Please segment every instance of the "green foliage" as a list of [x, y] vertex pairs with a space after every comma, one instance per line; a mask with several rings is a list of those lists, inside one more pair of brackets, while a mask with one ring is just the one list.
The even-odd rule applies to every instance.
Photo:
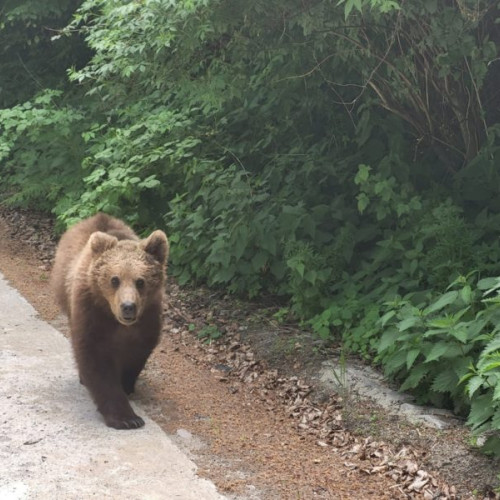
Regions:
[[64, 28], [81, 2], [80, 0], [65, 1], [57, 0], [4, 0], [0, 10], [0, 108], [9, 107], [28, 99], [45, 88], [58, 88], [67, 87], [65, 76], [67, 68], [71, 65], [82, 65], [88, 60], [89, 53], [82, 40], [76, 36], [69, 39], [63, 39], [59, 36], [60, 30]]
[[478, 283], [478, 287], [483, 291], [483, 299], [484, 309], [478, 314], [476, 323], [485, 324], [483, 344], [483, 348], [478, 358], [469, 368], [469, 372], [461, 378], [461, 382], [466, 383], [466, 392], [471, 402], [471, 407], [467, 422], [477, 434], [486, 433], [487, 439], [483, 447], [485, 452], [499, 454], [500, 446], [500, 317], [500, 278], [492, 278]]
[[[436, 299], [416, 304], [412, 294], [387, 304], [387, 311], [380, 320], [380, 327], [384, 330], [378, 348], [378, 359], [384, 366], [386, 373], [402, 381], [401, 389], [414, 391], [421, 403], [433, 402], [442, 406], [452, 401], [456, 410], [463, 410], [463, 406], [466, 402], [458, 383], [467, 371], [469, 366], [477, 355], [481, 346], [474, 345], [482, 339], [473, 320], [477, 302], [469, 284], [464, 280], [460, 280], [450, 290]], [[450, 397], [448, 401], [442, 400], [446, 396]], [[463, 288], [455, 289], [459, 284]]]
[[60, 33], [80, 3], [79, 1], [63, 2], [59, 0], [8, 0], [2, 3], [0, 16], [0, 200], [7, 203], [62, 213], [74, 204], [83, 190], [81, 163], [84, 151], [80, 135], [86, 126], [85, 112], [75, 101], [74, 92], [68, 89], [66, 72], [69, 65], [82, 65], [88, 60], [89, 53], [81, 38], [61, 39]]
[[205, 343], [210, 344], [214, 341], [222, 337], [223, 333], [217, 326], [213, 325], [206, 325], [201, 329], [197, 335], [199, 339]]
[[0, 160], [2, 167], [0, 174], [0, 182], [3, 186], [2, 196], [7, 203], [23, 206], [34, 206], [42, 210], [65, 210], [69, 204], [73, 203], [82, 190], [80, 163], [83, 152], [83, 142], [75, 132], [82, 128], [84, 117], [80, 111], [64, 104], [59, 91], [47, 91], [29, 101], [11, 108], [0, 110]]
[[230, 283], [229, 290], [236, 292], [246, 291], [249, 295], [256, 295], [262, 288], [266, 280], [283, 272], [279, 269], [270, 269], [269, 262], [277, 255], [279, 236], [274, 230], [271, 234], [266, 233], [272, 221], [271, 207], [259, 210], [264, 205], [270, 196], [265, 192], [265, 187], [252, 185], [247, 173], [240, 168], [234, 165], [222, 170], [214, 164], [207, 163], [194, 166], [191, 173], [190, 182], [196, 185], [196, 196], [188, 199], [180, 196], [173, 200], [170, 223], [177, 228], [179, 236], [173, 235], [177, 255], [181, 256], [187, 263], [179, 277], [180, 284], [185, 283], [192, 277], [205, 279], [212, 285]]
[[[7, 2], [0, 25], [3, 58], [0, 62], [0, 163], [0, 199], [53, 211], [62, 226], [100, 210], [119, 215], [142, 229], [152, 225], [166, 227], [172, 242], [171, 271], [181, 283], [202, 282], [252, 297], [275, 293], [283, 299], [285, 308], [309, 325], [324, 340], [340, 339], [347, 350], [384, 364], [388, 374], [421, 397], [466, 413], [472, 404], [471, 426], [496, 429], [496, 396], [492, 385], [497, 368], [482, 336], [491, 334], [496, 318], [484, 320], [493, 308], [472, 279], [458, 279], [474, 268], [489, 276], [500, 275], [498, 228], [500, 224], [499, 178], [500, 96], [498, 92], [498, 6], [484, 0], [459, 2], [371, 0], [316, 1], [290, 0], [89, 0], [73, 3], [23, 1]], [[470, 395], [457, 382], [468, 374], [473, 365]], [[450, 280], [459, 280], [442, 296]]]
[[386, 374], [401, 381], [401, 390], [410, 390], [416, 395], [419, 402], [451, 407], [457, 412], [468, 415], [468, 423], [476, 433], [489, 432], [486, 445], [489, 451], [499, 453], [497, 445], [500, 433], [500, 278], [488, 278], [477, 281], [474, 274], [468, 277], [461, 276], [450, 285], [447, 292], [437, 296], [429, 294], [423, 300], [411, 294], [386, 304], [385, 313], [377, 323], [381, 333], [377, 359], [384, 367]]
[[389, 11], [394, 10], [398, 10], [400, 7], [398, 2], [394, 0], [340, 0], [337, 5], [344, 5], [344, 12], [346, 21], [353, 10], [362, 13], [364, 8], [370, 8], [378, 10], [383, 13], [391, 12]]
[[[180, 131], [186, 130], [190, 124], [184, 117], [163, 107], [156, 107], [148, 116], [148, 120], [138, 120], [133, 123], [129, 123], [130, 114], [126, 118], [116, 117], [114, 124], [105, 126], [97, 123], [92, 124], [83, 135], [86, 145], [86, 154], [82, 162], [84, 191], [77, 203], [63, 213], [61, 218], [68, 223], [100, 211], [124, 216], [131, 222], [142, 224], [158, 223], [160, 219], [158, 213], [166, 209], [164, 200], [170, 197], [177, 182], [175, 168], [179, 162], [190, 158], [198, 140]], [[131, 109], [129, 113], [137, 113], [137, 110]]]

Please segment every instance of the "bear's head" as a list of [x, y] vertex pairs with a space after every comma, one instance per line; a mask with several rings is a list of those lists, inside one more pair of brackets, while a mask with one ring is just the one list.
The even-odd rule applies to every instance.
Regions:
[[127, 327], [138, 321], [147, 305], [154, 301], [161, 300], [165, 277], [165, 267], [169, 250], [168, 240], [164, 232], [156, 229], [148, 238], [139, 241], [131, 240], [119, 240], [114, 236], [98, 231], [91, 235], [88, 244], [91, 251], [90, 281], [93, 295], [97, 302], [101, 302], [104, 306], [108, 305], [116, 320]]

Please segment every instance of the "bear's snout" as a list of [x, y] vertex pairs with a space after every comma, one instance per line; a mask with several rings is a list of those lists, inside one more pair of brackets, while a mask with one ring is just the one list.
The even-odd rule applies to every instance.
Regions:
[[112, 297], [108, 298], [110, 306], [115, 317], [118, 322], [125, 326], [130, 326], [136, 323], [142, 314], [143, 308], [143, 300], [138, 291], [135, 285], [135, 279], [130, 277], [125, 276]]
[[121, 303], [120, 307], [121, 313], [122, 318], [127, 321], [132, 321], [136, 319], [137, 313], [137, 307], [135, 303], [130, 301], [126, 301]]

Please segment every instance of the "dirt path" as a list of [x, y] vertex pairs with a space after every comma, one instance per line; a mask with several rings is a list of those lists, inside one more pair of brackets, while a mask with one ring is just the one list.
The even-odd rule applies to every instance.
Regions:
[[[344, 429], [341, 397], [333, 396], [323, 405], [313, 405], [307, 398], [312, 389], [297, 377], [284, 377], [255, 358], [255, 354], [241, 342], [239, 331], [246, 329], [243, 318], [227, 314], [227, 331], [223, 342], [208, 347], [201, 344], [190, 331], [199, 323], [206, 324], [211, 313], [206, 309], [197, 310], [192, 300], [186, 302], [176, 285], [171, 283], [169, 303], [166, 307], [166, 332], [140, 380], [135, 398], [147, 407], [149, 414], [170, 434], [175, 436], [179, 445], [189, 451], [200, 468], [200, 473], [214, 481], [222, 493], [240, 498], [277, 499], [456, 498], [455, 489], [436, 474], [421, 468], [423, 453], [401, 443], [395, 447], [368, 437], [356, 437]], [[27, 231], [18, 231], [26, 223], [11, 216], [5, 219], [0, 213], [0, 271], [34, 306], [43, 318], [52, 322], [67, 335], [67, 328], [54, 303], [48, 286], [49, 262], [54, 243], [49, 240], [52, 228], [49, 222], [36, 219]]]

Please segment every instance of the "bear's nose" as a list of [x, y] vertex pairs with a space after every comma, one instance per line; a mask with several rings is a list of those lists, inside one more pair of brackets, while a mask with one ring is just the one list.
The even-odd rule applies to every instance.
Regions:
[[136, 315], [136, 304], [133, 302], [123, 302], [121, 305], [121, 312], [124, 319], [129, 320], [135, 319]]

